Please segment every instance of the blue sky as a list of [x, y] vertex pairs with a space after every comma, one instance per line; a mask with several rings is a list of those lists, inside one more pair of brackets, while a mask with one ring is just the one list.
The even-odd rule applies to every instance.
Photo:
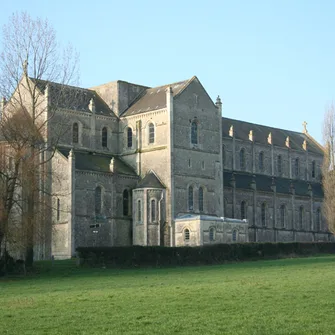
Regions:
[[65, 44], [69, 42], [80, 52], [81, 86], [88, 87], [119, 79], [149, 86], [157, 86], [197, 76], [214, 101], [218, 93], [223, 101], [223, 116], [298, 131], [302, 130], [302, 121], [307, 120], [309, 133], [320, 142], [323, 116], [326, 107], [335, 97], [335, 1], [319, 0], [254, 0], [208, 1], [172, 0], [167, 1], [137, 0], [120, 1], [110, 0], [83, 1], [71, 0], [63, 1], [17, 0], [2, 2], [1, 7], [0, 25], [5, 24], [12, 12], [25, 10], [33, 17], [47, 18], [56, 30], [58, 39]]

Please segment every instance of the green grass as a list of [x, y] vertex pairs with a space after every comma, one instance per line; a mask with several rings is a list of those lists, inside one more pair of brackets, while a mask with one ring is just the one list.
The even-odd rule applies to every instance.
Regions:
[[335, 255], [322, 257], [251, 262], [216, 266], [157, 269], [143, 269], [129, 270], [76, 268], [73, 261], [57, 261], [51, 269], [50, 263], [39, 263], [40, 274], [21, 279], [9, 278], [0, 280], [0, 334], [146, 334], [335, 334]]

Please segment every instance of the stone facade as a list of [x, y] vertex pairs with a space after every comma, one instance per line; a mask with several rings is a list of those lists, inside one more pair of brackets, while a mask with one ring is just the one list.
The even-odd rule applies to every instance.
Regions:
[[[188, 80], [154, 88], [118, 81], [87, 89], [72, 87], [67, 88], [74, 98], [68, 104], [66, 99], [50, 120], [48, 138], [57, 137], [57, 132], [65, 127], [50, 167], [52, 173], [57, 172], [57, 178], [52, 178], [50, 185], [53, 205], [52, 254], [61, 259], [75, 254], [75, 248], [79, 246], [176, 245], [201, 245], [211, 243], [229, 243], [237, 241], [308, 241], [329, 240], [331, 236], [321, 216], [322, 192], [320, 181], [320, 168], [323, 156], [323, 149], [308, 133], [305, 126], [303, 133], [299, 133], [223, 118], [220, 97], [214, 104], [197, 77]], [[47, 104], [52, 104], [53, 91], [58, 84], [50, 83], [46, 86], [33, 80], [40, 90]]]

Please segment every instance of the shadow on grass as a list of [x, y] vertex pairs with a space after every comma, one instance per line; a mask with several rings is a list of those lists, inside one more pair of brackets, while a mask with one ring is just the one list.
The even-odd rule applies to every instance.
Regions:
[[215, 271], [219, 268], [226, 270], [231, 270], [246, 269], [255, 270], [265, 268], [282, 267], [288, 267], [292, 266], [296, 267], [316, 265], [318, 264], [335, 263], [335, 255], [321, 255], [317, 256], [300, 258], [290, 258], [271, 260], [263, 260], [239, 262], [231, 262], [223, 264], [178, 266], [164, 267], [149, 267], [127, 268], [114, 268], [92, 267], [85, 266], [77, 267], [75, 259], [53, 261], [40, 261], [35, 263], [33, 271], [29, 272], [27, 276], [19, 275], [0, 278], [0, 282], [23, 280], [37, 280], [40, 278], [56, 279], [69, 277], [74, 278], [110, 276], [118, 275], [135, 276], [147, 275], [151, 272], [161, 274], [175, 272], [173, 273], [197, 272], [205, 270], [206, 272]]

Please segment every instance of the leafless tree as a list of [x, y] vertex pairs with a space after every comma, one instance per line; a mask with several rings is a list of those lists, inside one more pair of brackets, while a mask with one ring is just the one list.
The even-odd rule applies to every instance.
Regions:
[[335, 159], [335, 109], [334, 104], [331, 104], [326, 110], [324, 117], [323, 128], [323, 139], [325, 148], [324, 159], [322, 169], [322, 181], [324, 193], [323, 213], [328, 225], [328, 229], [335, 235], [335, 165], [334, 167]]
[[[8, 24], [3, 27], [2, 44], [2, 51], [0, 55], [0, 94], [4, 97], [0, 131], [3, 148], [1, 173], [2, 178], [0, 188], [5, 188], [5, 195], [0, 204], [3, 209], [0, 227], [0, 245], [5, 236], [14, 206], [21, 208], [23, 243], [25, 247], [25, 257], [28, 265], [32, 264], [34, 245], [38, 233], [48, 228], [43, 227], [47, 212], [51, 206], [49, 182], [51, 175], [50, 164], [59, 140], [68, 129], [65, 121], [60, 121], [56, 116], [58, 110], [77, 98], [68, 85], [78, 84], [78, 56], [71, 47], [62, 48], [57, 41], [55, 31], [50, 25], [47, 20], [35, 19], [24, 12], [13, 14]], [[9, 156], [13, 164], [7, 163]]]

